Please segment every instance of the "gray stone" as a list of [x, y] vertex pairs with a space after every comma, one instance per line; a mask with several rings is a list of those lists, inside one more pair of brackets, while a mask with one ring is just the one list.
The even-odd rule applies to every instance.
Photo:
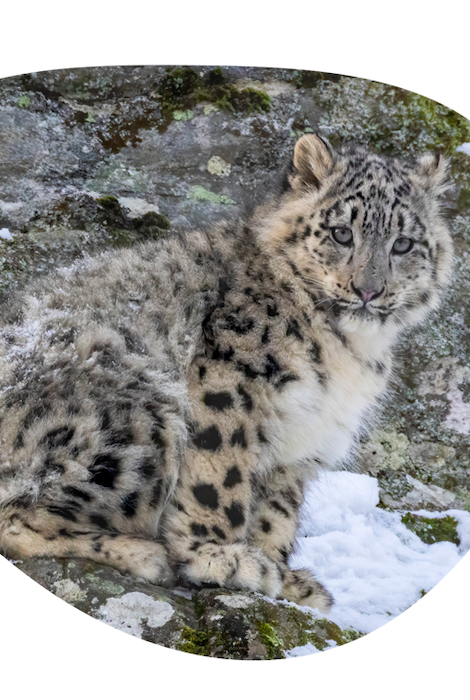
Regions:
[[114, 569], [82, 560], [64, 559], [32, 558], [15, 564], [31, 578], [70, 604], [94, 618], [128, 634], [174, 649], [206, 656], [234, 659], [266, 659], [285, 658], [301, 648], [320, 650], [336, 645], [345, 644], [362, 635], [352, 630], [342, 630], [335, 624], [322, 618], [313, 611], [288, 602], [270, 600], [259, 594], [218, 589], [188, 590], [178, 588], [170, 590], [122, 575]]
[[[80, 256], [168, 234], [167, 218], [173, 231], [202, 227], [221, 218], [231, 219], [249, 212], [257, 201], [272, 190], [298, 136], [319, 129], [334, 142], [351, 137], [381, 151], [405, 154], [443, 147], [452, 157], [451, 187], [444, 203], [448, 211], [456, 245], [456, 262], [452, 285], [440, 310], [402, 342], [397, 352], [396, 379], [381, 419], [349, 467], [379, 478], [381, 506], [400, 510], [470, 508], [470, 156], [454, 149], [470, 138], [469, 122], [447, 109], [412, 93], [362, 80], [295, 70], [226, 67], [221, 75], [214, 67], [193, 67], [190, 73], [154, 66], [121, 66], [52, 71], [0, 80], [0, 296], [34, 275], [41, 275]], [[275, 658], [321, 648], [355, 638], [355, 632], [344, 632], [298, 608], [248, 593], [207, 590], [200, 591], [168, 590], [124, 578], [115, 571], [84, 562], [36, 560], [19, 565], [24, 571], [66, 601], [89, 614], [150, 641], [191, 652], [227, 658]], [[185, 81], [195, 85], [185, 93]]]

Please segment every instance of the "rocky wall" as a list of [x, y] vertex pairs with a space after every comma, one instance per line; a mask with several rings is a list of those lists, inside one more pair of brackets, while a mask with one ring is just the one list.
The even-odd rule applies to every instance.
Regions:
[[[455, 238], [456, 256], [452, 285], [440, 310], [421, 328], [404, 338], [398, 349], [395, 378], [381, 418], [348, 468], [378, 477], [382, 507], [400, 510], [470, 508], [470, 155], [456, 148], [470, 141], [469, 121], [446, 107], [404, 90], [353, 78], [304, 71], [252, 68], [126, 66], [53, 71], [14, 77], [0, 82], [0, 293], [3, 297], [30, 277], [113, 246], [127, 246], [147, 238], [207, 225], [213, 221], [245, 215], [274, 185], [300, 134], [318, 130], [335, 144], [345, 139], [360, 141], [381, 152], [404, 154], [440, 149], [452, 159], [452, 185], [443, 203]], [[199, 592], [186, 600], [185, 595], [122, 580], [116, 572], [90, 569], [78, 561], [65, 564], [36, 560], [21, 565], [24, 571], [70, 603], [143, 638], [180, 649], [228, 658], [280, 658], [295, 646], [312, 642], [319, 648], [353, 639], [355, 635], [286, 605], [266, 602], [261, 596], [209, 591]], [[143, 613], [135, 615], [140, 600]]]

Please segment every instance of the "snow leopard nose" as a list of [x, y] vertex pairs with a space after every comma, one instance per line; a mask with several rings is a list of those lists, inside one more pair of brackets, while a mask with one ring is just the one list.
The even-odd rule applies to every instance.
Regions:
[[357, 296], [366, 304], [372, 300], [377, 298], [383, 293], [385, 286], [380, 291], [361, 288], [356, 287], [352, 281], [351, 284], [352, 289]]

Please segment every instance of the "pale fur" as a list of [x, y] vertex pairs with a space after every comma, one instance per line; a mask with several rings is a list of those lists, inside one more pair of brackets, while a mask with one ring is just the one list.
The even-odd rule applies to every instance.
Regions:
[[[247, 223], [217, 225], [206, 234], [197, 232], [91, 259], [35, 283], [4, 306], [0, 372], [2, 386], [0, 488], [0, 545], [11, 556], [49, 555], [86, 557], [165, 585], [176, 579], [197, 585], [210, 584], [257, 591], [327, 610], [333, 599], [308, 570], [288, 570], [305, 484], [321, 468], [330, 468], [347, 459], [384, 394], [392, 368], [392, 348], [401, 330], [423, 320], [438, 302], [450, 276], [452, 253], [451, 239], [439, 212], [439, 197], [444, 189], [446, 162], [428, 155], [413, 163], [385, 159], [353, 146], [334, 153], [327, 142], [313, 135], [299, 140], [284, 188]], [[405, 255], [394, 252], [398, 238], [415, 242]], [[337, 228], [351, 232], [350, 244], [336, 242]], [[363, 304], [358, 295], [374, 296]]]

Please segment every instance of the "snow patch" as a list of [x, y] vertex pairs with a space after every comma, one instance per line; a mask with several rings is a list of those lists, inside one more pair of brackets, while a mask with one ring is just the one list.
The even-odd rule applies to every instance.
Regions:
[[[379, 492], [377, 479], [366, 475], [343, 472], [322, 472], [308, 490], [300, 515], [300, 527], [295, 550], [290, 559], [291, 568], [306, 568], [312, 571], [334, 596], [335, 602], [328, 618], [344, 629], [350, 627], [366, 633], [373, 631], [398, 615], [420, 599], [423, 589], [426, 593], [441, 580], [458, 562], [470, 547], [470, 513], [458, 510], [439, 512], [439, 518], [449, 514], [459, 522], [458, 531], [461, 542], [460, 548], [449, 542], [440, 542], [428, 545], [423, 542], [401, 522], [402, 513], [386, 511], [377, 507]], [[424, 511], [418, 511], [428, 517], [436, 517]]]
[[291, 658], [308, 655], [315, 653], [319, 653], [319, 650], [310, 642], [305, 645], [295, 647], [285, 652], [285, 658]]
[[0, 230], [0, 238], [1, 238], [5, 240], [13, 240], [13, 234], [10, 232], [8, 228], [3, 228], [1, 229]]

